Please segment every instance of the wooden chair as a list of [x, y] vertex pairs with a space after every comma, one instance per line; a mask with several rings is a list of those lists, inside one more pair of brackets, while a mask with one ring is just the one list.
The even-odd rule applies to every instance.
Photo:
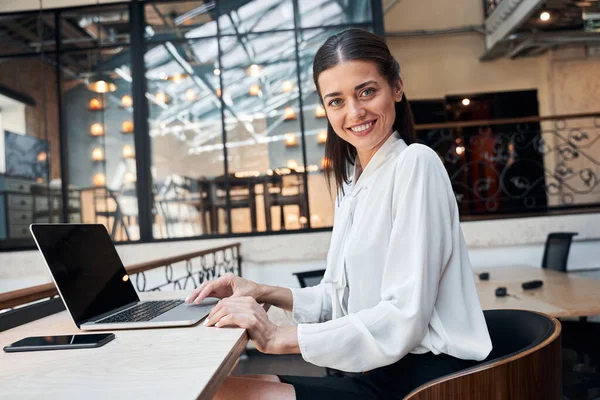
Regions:
[[558, 320], [540, 313], [521, 310], [488, 310], [484, 313], [494, 348], [487, 359], [473, 366], [455, 373], [440, 377], [422, 385], [407, 395], [404, 400], [433, 400], [452, 399], [469, 400], [492, 399], [529, 400], [533, 399], [556, 400], [561, 399], [561, 326]]
[[[266, 230], [273, 231], [273, 222], [271, 212], [271, 207], [279, 207], [280, 225], [280, 230], [286, 230], [284, 207], [291, 205], [299, 206], [299, 219], [303, 217], [308, 218], [306, 199], [304, 192], [304, 185], [302, 175], [298, 174], [284, 176], [274, 175], [266, 179], [264, 183], [264, 202], [266, 226]], [[300, 222], [301, 228], [305, 227]]]
[[[255, 186], [258, 180], [254, 177], [247, 177], [239, 178], [232, 175], [228, 175], [229, 194], [230, 200], [229, 205], [231, 209], [248, 209], [250, 213], [250, 223], [252, 232], [257, 232], [257, 219], [256, 196]], [[211, 182], [207, 205], [212, 208], [211, 219], [211, 227], [212, 233], [219, 234], [219, 210], [223, 210], [225, 225], [229, 225], [227, 210], [226, 189], [225, 180], [224, 176], [217, 176]]]
[[[123, 213], [119, 200], [120, 193], [106, 187], [93, 188], [94, 223], [99, 223], [99, 218], [104, 219], [112, 240], [116, 241], [118, 232], [124, 232], [126, 240], [130, 241], [128, 229], [130, 221], [130, 216]], [[120, 240], [123, 240], [123, 234], [121, 233]]]

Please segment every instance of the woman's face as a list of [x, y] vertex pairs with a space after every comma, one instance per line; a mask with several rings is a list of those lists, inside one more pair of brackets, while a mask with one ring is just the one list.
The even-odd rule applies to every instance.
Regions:
[[380, 75], [375, 63], [364, 61], [350, 61], [341, 63], [321, 73], [318, 78], [319, 88], [328, 119], [336, 134], [341, 138], [355, 147], [362, 165], [365, 166], [372, 156], [392, 133], [392, 129], [395, 118], [395, 102], [399, 102], [402, 97], [402, 88], [400, 79], [397, 87], [392, 88], [386, 79]]

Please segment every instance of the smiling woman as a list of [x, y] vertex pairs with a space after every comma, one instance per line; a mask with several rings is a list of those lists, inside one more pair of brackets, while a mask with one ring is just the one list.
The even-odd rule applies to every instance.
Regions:
[[375, 35], [358, 29], [353, 29], [332, 37], [321, 47], [316, 55], [313, 68], [317, 90], [321, 94], [328, 118], [328, 133], [325, 152], [326, 158], [330, 160], [329, 169], [334, 176], [338, 191], [343, 189], [343, 184], [349, 182], [349, 178], [347, 165], [354, 165], [357, 156], [359, 170], [364, 169], [372, 157], [395, 130], [407, 144], [415, 143], [416, 139], [412, 112], [404, 91], [399, 64], [391, 55], [384, 41]]
[[[301, 353], [305, 360], [315, 365], [358, 374], [341, 377], [247, 376], [228, 378], [215, 398], [332, 399], [401, 399], [421, 384], [472, 365], [486, 358], [491, 350], [491, 343], [476, 290], [465, 243], [459, 223], [458, 209], [446, 170], [435, 152], [423, 145], [414, 143], [414, 127], [411, 110], [403, 90], [399, 66], [382, 39], [366, 31], [350, 29], [330, 37], [316, 54], [313, 67], [313, 79], [328, 118], [327, 150], [337, 187], [336, 213], [325, 272], [321, 283], [313, 287], [290, 289], [257, 284], [238, 277], [228, 276], [207, 283], [195, 290], [186, 301], [199, 303], [208, 296], [223, 298], [207, 318], [206, 325], [220, 328], [233, 325], [245, 328], [259, 351], [276, 354]], [[276, 327], [258, 303], [267, 303], [287, 310], [297, 326]]]

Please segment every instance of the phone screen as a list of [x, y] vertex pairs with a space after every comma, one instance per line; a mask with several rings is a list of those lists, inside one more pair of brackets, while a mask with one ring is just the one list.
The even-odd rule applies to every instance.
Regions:
[[20, 340], [14, 343], [10, 347], [15, 349], [26, 347], [34, 347], [38, 348], [51, 347], [95, 347], [102, 342], [107, 342], [115, 336], [110, 333], [106, 334], [93, 334], [71, 335], [51, 336], [29, 337]]

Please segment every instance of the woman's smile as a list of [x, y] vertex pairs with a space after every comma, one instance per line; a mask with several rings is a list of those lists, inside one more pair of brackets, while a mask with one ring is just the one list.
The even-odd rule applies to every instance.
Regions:
[[347, 130], [356, 136], [361, 137], [365, 136], [372, 132], [374, 128], [375, 130], [377, 120], [376, 119], [365, 122], [360, 123], [362, 124], [354, 125], [352, 126], [347, 128]]

